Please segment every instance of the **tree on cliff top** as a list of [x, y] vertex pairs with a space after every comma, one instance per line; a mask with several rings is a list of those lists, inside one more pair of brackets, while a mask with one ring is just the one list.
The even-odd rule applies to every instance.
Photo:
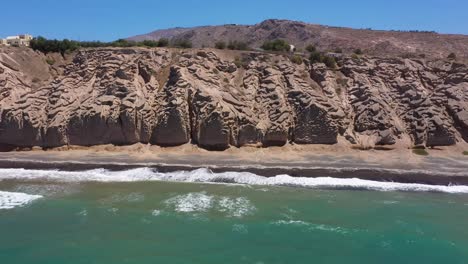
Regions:
[[272, 41], [267, 41], [260, 47], [264, 50], [271, 51], [286, 51], [284, 52], [290, 51], [291, 47], [289, 43], [286, 41], [281, 39], [277, 39]]
[[249, 50], [249, 47], [247, 43], [242, 41], [230, 41], [227, 46], [228, 49], [233, 50]]
[[65, 39], [61, 41], [55, 39], [53, 40], [48, 40], [45, 38], [40, 36], [36, 38], [35, 38], [30, 41], [30, 46], [33, 50], [37, 50], [42, 52], [45, 53], [56, 52], [60, 52], [63, 56], [66, 52], [70, 51], [73, 51], [79, 48], [79, 44], [78, 42]]
[[456, 60], [456, 54], [452, 52], [452, 53], [449, 54], [447, 58], [451, 60]]

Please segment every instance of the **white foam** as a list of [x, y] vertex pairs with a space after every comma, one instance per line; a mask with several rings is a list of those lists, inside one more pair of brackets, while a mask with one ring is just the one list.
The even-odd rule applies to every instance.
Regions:
[[157, 216], [161, 215], [161, 211], [156, 209], [152, 211], [151, 214], [153, 216]]
[[16, 207], [19, 207], [24, 206], [37, 199], [42, 198], [42, 196], [38, 195], [32, 195], [24, 193], [12, 192], [8, 192], [0, 191], [0, 209], [12, 209]]
[[168, 199], [163, 202], [166, 206], [177, 212], [190, 213], [205, 213], [211, 210], [222, 213], [228, 217], [233, 217], [240, 218], [247, 215], [251, 215], [256, 209], [254, 205], [245, 197], [238, 197], [234, 198], [225, 196], [210, 195], [205, 192], [199, 192], [195, 193], [190, 193], [176, 196]]
[[112, 213], [115, 214], [120, 210], [117, 208], [112, 207], [114, 208], [109, 208], [107, 211]]
[[222, 197], [218, 200], [219, 210], [219, 211], [224, 212], [226, 212], [229, 217], [235, 217], [239, 218], [244, 216], [253, 214], [253, 213], [256, 209], [255, 207], [247, 198], [243, 197], [232, 198], [228, 197]]
[[275, 186], [292, 186], [314, 188], [358, 189], [363, 189], [385, 191], [412, 191], [435, 192], [458, 193], [468, 193], [468, 186], [454, 185], [449, 186], [387, 182], [382, 182], [350, 178], [345, 179], [326, 177], [311, 178], [301, 177], [292, 177], [288, 175], [280, 175], [269, 178], [246, 172], [232, 172], [214, 173], [206, 169], [199, 169], [191, 171], [179, 171], [167, 173], [157, 172], [149, 168], [139, 168], [122, 171], [112, 171], [100, 169], [72, 172], [67, 171], [47, 170], [5, 169], [0, 169], [0, 180], [8, 179], [29, 180], [38, 180], [38, 179], [63, 182], [120, 182], [153, 181], [192, 182], [203, 183], [224, 183]]
[[213, 196], [207, 195], [204, 191], [199, 193], [190, 193], [182, 195], [178, 195], [169, 199], [164, 202], [167, 205], [174, 207], [175, 211], [180, 212], [205, 212], [211, 208], [213, 203]]
[[279, 221], [272, 222], [272, 224], [277, 225], [289, 225], [305, 227], [309, 230], [317, 230], [321, 231], [332, 232], [342, 234], [347, 234], [351, 232], [355, 232], [358, 230], [349, 230], [341, 227], [327, 226], [329, 225], [319, 224], [315, 224], [299, 220], [277, 220]]
[[88, 213], [87, 209], [83, 209], [83, 210], [77, 213], [77, 215], [82, 216], [87, 216], [88, 214]]

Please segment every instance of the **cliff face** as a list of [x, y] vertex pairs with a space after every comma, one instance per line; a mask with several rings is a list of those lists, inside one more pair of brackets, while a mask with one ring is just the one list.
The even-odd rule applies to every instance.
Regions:
[[339, 138], [364, 147], [396, 144], [438, 146], [452, 145], [462, 141], [468, 141], [468, 69], [465, 65], [444, 61], [433, 61], [368, 57], [342, 59], [342, 67], [336, 70], [327, 69], [323, 64], [294, 64], [286, 56], [257, 53], [209, 50], [143, 49], [102, 49], [79, 50], [64, 61], [59, 55], [51, 67], [44, 56], [27, 49], [0, 49], [0, 144], [2, 149], [38, 146], [48, 148], [66, 145], [80, 145], [87, 146], [103, 144], [127, 145], [140, 142], [163, 146], [175, 146], [191, 142], [207, 149], [220, 150], [233, 146], [240, 147], [247, 145], [267, 146], [281, 146], [289, 142], [299, 144], [336, 144]]

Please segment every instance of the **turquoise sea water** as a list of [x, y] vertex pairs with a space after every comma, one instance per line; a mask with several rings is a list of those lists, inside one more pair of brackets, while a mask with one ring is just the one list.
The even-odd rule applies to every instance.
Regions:
[[[53, 171], [43, 172], [40, 177], [25, 170], [13, 177], [5, 175], [13, 171], [0, 171], [0, 218], [0, 263], [224, 263], [468, 263], [468, 194], [422, 192], [380, 191], [356, 189], [350, 190], [330, 188], [320, 189], [263, 185], [216, 184], [176, 182], [146, 181], [142, 178], [136, 181], [115, 180], [109, 179], [91, 182], [76, 179], [76, 174], [51, 178]], [[19, 193], [42, 196], [27, 203]], [[94, 177], [91, 172], [82, 172], [79, 177]]]

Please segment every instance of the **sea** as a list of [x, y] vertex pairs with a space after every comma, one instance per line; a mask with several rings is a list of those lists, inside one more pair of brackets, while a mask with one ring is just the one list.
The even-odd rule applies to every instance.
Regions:
[[11, 264], [122, 263], [252, 263], [256, 264], [287, 263], [468, 263], [468, 186], [441, 186], [360, 180], [356, 178], [340, 179], [327, 177], [305, 178], [282, 175], [268, 178], [245, 172], [214, 173], [206, 169], [162, 173], [150, 168], [140, 168], [122, 171], [112, 171], [101, 169], [83, 171], [0, 169], [0, 264]]

